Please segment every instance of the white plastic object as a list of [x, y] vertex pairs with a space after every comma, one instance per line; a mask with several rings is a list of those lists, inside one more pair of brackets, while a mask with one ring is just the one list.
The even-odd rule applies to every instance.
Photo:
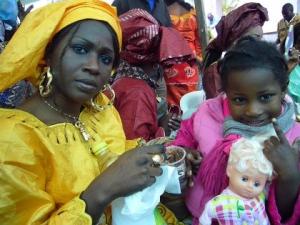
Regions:
[[203, 103], [206, 99], [205, 92], [202, 90], [198, 91], [196, 91], [188, 93], [183, 96], [180, 101], [180, 107], [182, 111], [182, 115], [181, 119], [184, 120], [190, 118], [193, 113], [197, 110], [201, 103]]

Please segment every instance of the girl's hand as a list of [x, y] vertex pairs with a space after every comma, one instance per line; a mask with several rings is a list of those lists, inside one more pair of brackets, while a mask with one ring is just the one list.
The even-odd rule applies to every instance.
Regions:
[[198, 172], [202, 158], [199, 151], [189, 148], [184, 148], [187, 153], [186, 160], [186, 165], [187, 181], [188, 187], [192, 187], [194, 184], [193, 180], [193, 176], [197, 176], [196, 175]]
[[299, 157], [299, 151], [291, 146], [285, 136], [283, 132], [279, 127], [276, 121], [273, 121], [273, 125], [276, 133], [278, 137], [273, 136], [264, 142], [264, 153], [271, 162], [275, 170], [278, 175], [278, 178], [283, 180], [287, 179], [292, 178], [299, 173], [298, 169]]

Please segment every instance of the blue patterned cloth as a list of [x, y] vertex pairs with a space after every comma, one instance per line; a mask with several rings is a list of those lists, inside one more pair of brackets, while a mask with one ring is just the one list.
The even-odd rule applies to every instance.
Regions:
[[33, 87], [31, 83], [23, 80], [19, 82], [10, 88], [1, 93], [0, 94], [0, 107], [7, 108], [14, 108], [22, 104], [24, 100], [33, 94]]

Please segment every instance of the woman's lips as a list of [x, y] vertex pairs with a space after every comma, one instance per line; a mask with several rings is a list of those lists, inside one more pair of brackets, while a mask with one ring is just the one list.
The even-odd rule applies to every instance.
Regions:
[[93, 92], [97, 90], [97, 86], [93, 83], [95, 82], [80, 80], [76, 80], [77, 87], [81, 90], [85, 92]]

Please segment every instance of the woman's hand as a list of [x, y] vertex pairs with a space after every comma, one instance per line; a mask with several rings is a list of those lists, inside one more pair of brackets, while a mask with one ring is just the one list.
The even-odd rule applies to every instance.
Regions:
[[187, 181], [188, 187], [192, 187], [194, 184], [193, 180], [193, 176], [197, 176], [196, 175], [198, 172], [200, 166], [201, 160], [202, 162], [202, 157], [199, 151], [189, 148], [183, 148], [185, 149], [187, 153], [186, 160], [186, 167]]
[[87, 213], [91, 215], [94, 221], [98, 220], [106, 206], [110, 204], [115, 199], [119, 197], [124, 197], [134, 193], [140, 191], [154, 183], [156, 179], [155, 177], [162, 175], [162, 169], [158, 166], [154, 166], [152, 158], [154, 154], [163, 154], [165, 150], [164, 145], [152, 145], [131, 150], [124, 153], [119, 158], [91, 183], [84, 193], [80, 196], [87, 203]]

